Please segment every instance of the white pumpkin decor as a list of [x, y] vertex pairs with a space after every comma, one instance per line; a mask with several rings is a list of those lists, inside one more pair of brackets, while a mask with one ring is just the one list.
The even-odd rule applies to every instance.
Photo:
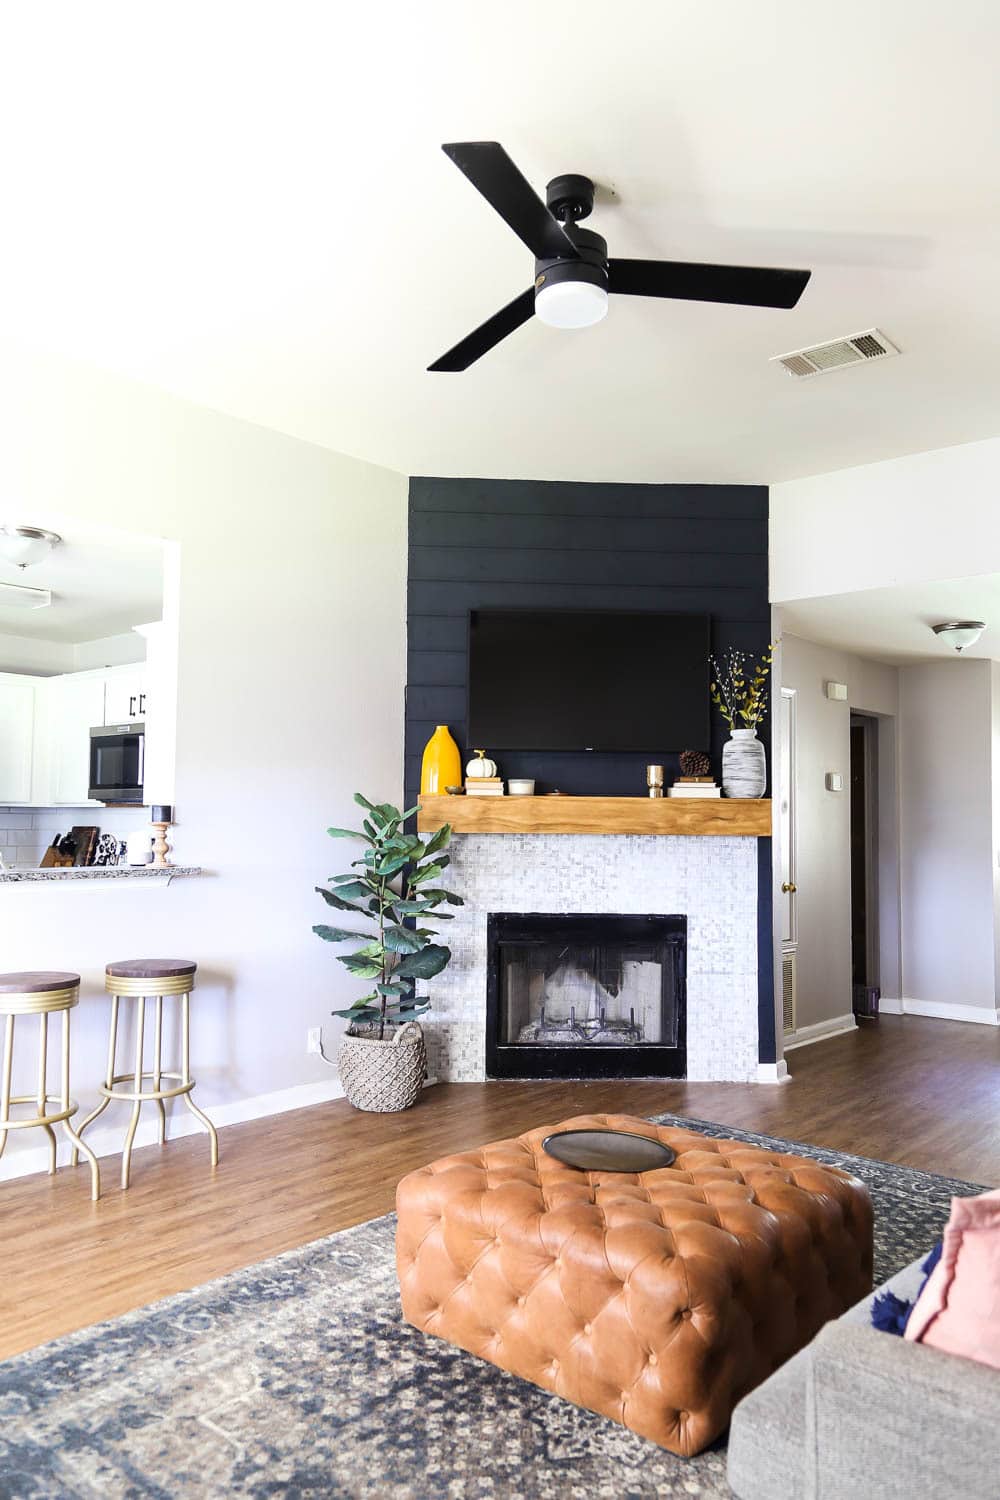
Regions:
[[497, 766], [495, 761], [486, 757], [484, 750], [477, 749], [473, 758], [466, 765], [466, 776], [471, 779], [494, 778], [497, 774]]

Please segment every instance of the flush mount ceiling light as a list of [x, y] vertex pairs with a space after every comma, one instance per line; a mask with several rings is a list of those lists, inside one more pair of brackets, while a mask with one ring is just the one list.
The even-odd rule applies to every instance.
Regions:
[[985, 622], [970, 620], [939, 623], [931, 627], [933, 632], [953, 647], [959, 653], [977, 643], [986, 628]]
[[36, 609], [50, 606], [52, 601], [51, 590], [42, 589], [4, 583], [0, 583], [0, 609], [5, 609], [10, 607], [24, 609]]
[[0, 529], [0, 558], [23, 569], [44, 559], [55, 545], [60, 543], [61, 537], [54, 532], [29, 526], [2, 525]]

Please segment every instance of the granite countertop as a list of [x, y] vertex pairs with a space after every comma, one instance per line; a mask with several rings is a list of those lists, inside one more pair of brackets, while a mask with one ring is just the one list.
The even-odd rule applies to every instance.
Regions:
[[49, 868], [24, 868], [0, 869], [0, 883], [41, 882], [62, 882], [104, 880], [159, 880], [169, 882], [177, 876], [194, 876], [202, 873], [201, 867], [172, 865], [166, 867], [121, 865], [117, 866], [96, 866]]

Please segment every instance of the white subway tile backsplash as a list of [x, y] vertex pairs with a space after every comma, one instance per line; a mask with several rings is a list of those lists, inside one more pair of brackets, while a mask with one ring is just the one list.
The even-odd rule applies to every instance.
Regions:
[[59, 807], [37, 808], [0, 805], [0, 851], [6, 865], [37, 867], [45, 851], [57, 836], [68, 833], [72, 826], [97, 826], [100, 830], [124, 838], [131, 830], [148, 826], [149, 810], [143, 808]]

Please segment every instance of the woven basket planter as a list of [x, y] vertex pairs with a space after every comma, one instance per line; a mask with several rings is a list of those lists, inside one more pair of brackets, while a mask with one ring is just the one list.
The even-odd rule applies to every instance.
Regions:
[[412, 1021], [398, 1028], [388, 1028], [385, 1040], [369, 1036], [344, 1035], [338, 1055], [339, 1074], [348, 1100], [357, 1109], [370, 1112], [397, 1112], [411, 1107], [419, 1095], [427, 1073], [425, 1040], [420, 1026]]

